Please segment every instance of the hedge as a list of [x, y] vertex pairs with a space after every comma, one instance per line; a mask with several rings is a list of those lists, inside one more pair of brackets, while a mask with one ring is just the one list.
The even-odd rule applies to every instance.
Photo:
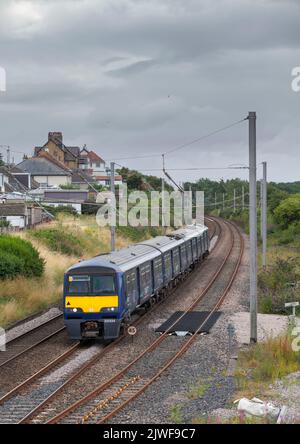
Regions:
[[12, 278], [18, 275], [22, 275], [28, 277], [38, 277], [43, 274], [45, 265], [44, 260], [40, 257], [39, 253], [30, 242], [10, 235], [0, 235], [0, 279], [7, 278]]

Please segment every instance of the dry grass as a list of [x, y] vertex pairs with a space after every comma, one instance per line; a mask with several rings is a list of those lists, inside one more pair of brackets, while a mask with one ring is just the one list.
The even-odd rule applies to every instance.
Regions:
[[245, 396], [248, 397], [259, 396], [272, 396], [269, 387], [272, 382], [300, 369], [300, 352], [293, 351], [292, 346], [293, 337], [288, 333], [281, 336], [268, 338], [266, 341], [253, 345], [246, 349], [241, 350], [238, 357], [238, 361], [236, 371], [237, 391], [236, 398]]

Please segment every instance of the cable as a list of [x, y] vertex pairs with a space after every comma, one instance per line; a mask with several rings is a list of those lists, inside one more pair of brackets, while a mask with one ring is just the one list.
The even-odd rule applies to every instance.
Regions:
[[216, 134], [232, 127], [248, 119], [246, 118], [244, 118], [240, 120], [221, 128], [213, 131], [192, 141], [167, 151], [162, 154], [167, 155], [174, 152], [191, 145], [199, 141], [203, 140], [212, 136]]
[[125, 157], [113, 159], [109, 159], [106, 161], [123, 160], [130, 160], [140, 158], [158, 157], [162, 155], [167, 155], [174, 152], [191, 145], [199, 141], [203, 140], [232, 127], [248, 119], [248, 117], [247, 117], [232, 123], [228, 125], [213, 131], [207, 134], [195, 139], [191, 141], [161, 153], [154, 153], [146, 155], [138, 155], [129, 157]]

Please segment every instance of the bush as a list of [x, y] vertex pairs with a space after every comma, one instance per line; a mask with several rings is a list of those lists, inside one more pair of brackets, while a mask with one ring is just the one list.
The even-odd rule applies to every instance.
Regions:
[[300, 194], [296, 194], [285, 199], [278, 205], [274, 211], [274, 218], [277, 223], [283, 228], [287, 228], [291, 224], [300, 221]]
[[33, 247], [31, 243], [22, 239], [16, 237], [5, 235], [0, 235], [0, 278], [11, 278], [17, 275], [21, 275], [29, 277], [37, 277], [42, 275], [44, 270], [44, 261], [40, 256], [37, 250]]
[[284, 245], [300, 240], [300, 222], [295, 222], [291, 224], [290, 224], [287, 229], [283, 230], [279, 229], [275, 231], [274, 236], [279, 244]]
[[75, 233], [70, 232], [69, 230], [65, 230], [56, 228], [52, 228], [48, 229], [42, 229], [34, 231], [30, 231], [29, 234], [34, 238], [39, 240], [45, 244], [50, 250], [60, 252], [64, 254], [69, 255], [82, 256], [84, 250], [84, 246], [82, 240], [77, 237]]
[[258, 275], [259, 304], [259, 308], [262, 313], [276, 313], [287, 314], [286, 310], [284, 306], [285, 302], [294, 301], [300, 301], [300, 298], [298, 290], [288, 286], [288, 283], [298, 281], [299, 276], [296, 270], [296, 265], [294, 260], [290, 259], [286, 260], [282, 259], [276, 259], [274, 264], [265, 270], [260, 271]]
[[70, 205], [66, 206], [62, 205], [58, 205], [57, 207], [47, 206], [44, 205], [44, 208], [51, 214], [56, 217], [57, 215], [61, 213], [68, 214], [76, 216], [78, 214], [75, 208], [74, 208]]
[[0, 228], [4, 228], [2, 227], [6, 228], [10, 226], [10, 222], [5, 220], [0, 220]]

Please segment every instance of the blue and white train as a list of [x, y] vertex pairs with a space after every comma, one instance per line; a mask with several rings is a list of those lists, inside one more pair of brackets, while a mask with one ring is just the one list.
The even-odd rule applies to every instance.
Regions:
[[117, 338], [120, 334], [120, 329], [128, 323], [132, 314], [140, 307], [148, 307], [167, 294], [196, 264], [204, 259], [209, 254], [209, 239], [207, 227], [200, 225], [190, 225], [185, 228], [177, 230], [166, 236], [160, 236], [109, 254], [100, 255], [88, 260], [82, 261], [74, 265], [67, 270], [64, 277], [64, 292], [63, 296], [64, 312], [64, 321], [71, 339], [101, 338], [108, 340]]

